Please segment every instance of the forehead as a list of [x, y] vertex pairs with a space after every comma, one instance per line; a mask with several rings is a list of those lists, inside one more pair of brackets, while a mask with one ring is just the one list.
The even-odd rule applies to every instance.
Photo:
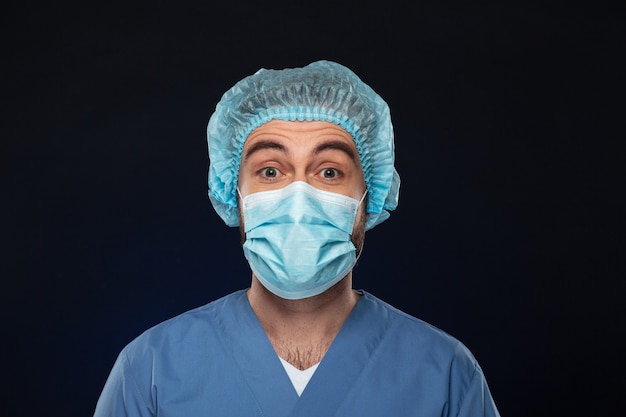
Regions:
[[329, 139], [342, 141], [356, 149], [356, 146], [352, 137], [347, 131], [338, 125], [330, 122], [322, 121], [295, 121], [271, 120], [252, 131], [248, 136], [244, 144], [244, 149], [252, 145], [257, 141], [270, 139], [292, 141], [290, 142], [305, 144], [321, 140]]

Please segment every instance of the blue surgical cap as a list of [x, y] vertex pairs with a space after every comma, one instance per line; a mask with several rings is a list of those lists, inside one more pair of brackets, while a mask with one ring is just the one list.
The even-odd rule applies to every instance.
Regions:
[[209, 197], [216, 211], [228, 226], [239, 226], [237, 184], [244, 142], [252, 131], [273, 119], [288, 121], [322, 121], [334, 123], [348, 132], [354, 140], [357, 148], [368, 192], [366, 229], [370, 229], [387, 219], [390, 211], [396, 208], [399, 194], [400, 178], [394, 166], [394, 139], [389, 107], [383, 99], [348, 68], [332, 61], [318, 61], [300, 68], [291, 68], [279, 70], [262, 69], [238, 82], [223, 95], [209, 121], [207, 131], [209, 158]]

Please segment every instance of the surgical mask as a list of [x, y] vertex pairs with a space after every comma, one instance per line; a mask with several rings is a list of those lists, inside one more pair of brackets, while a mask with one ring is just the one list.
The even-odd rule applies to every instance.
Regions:
[[357, 211], [365, 196], [358, 200], [339, 194], [320, 190], [300, 180], [280, 189], [254, 193], [242, 198], [244, 229], [246, 236], [243, 250], [251, 268], [258, 279], [269, 291], [282, 298], [289, 299], [302, 299], [320, 294], [341, 280], [356, 264], [356, 249], [350, 239], [355, 222]]

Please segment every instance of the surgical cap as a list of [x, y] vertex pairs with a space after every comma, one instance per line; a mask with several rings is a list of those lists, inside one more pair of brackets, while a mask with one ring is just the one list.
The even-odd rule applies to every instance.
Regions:
[[280, 70], [262, 69], [238, 82], [223, 95], [209, 121], [207, 131], [209, 158], [209, 197], [215, 210], [228, 226], [239, 226], [237, 183], [244, 142], [252, 131], [273, 119], [288, 121], [322, 121], [334, 123], [348, 132], [354, 139], [360, 160], [368, 193], [366, 210], [369, 214], [365, 229], [370, 229], [387, 219], [390, 211], [396, 208], [398, 201], [400, 178], [394, 166], [394, 139], [389, 107], [383, 99], [348, 68], [332, 61], [318, 61], [300, 68], [289, 68]]

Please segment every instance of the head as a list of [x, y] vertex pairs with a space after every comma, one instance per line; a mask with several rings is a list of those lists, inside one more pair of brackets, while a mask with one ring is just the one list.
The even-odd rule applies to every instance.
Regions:
[[318, 61], [304, 67], [279, 70], [262, 69], [240, 81], [223, 95], [209, 121], [207, 132], [210, 164], [209, 169], [209, 197], [216, 211], [228, 226], [236, 227], [240, 225], [238, 185], [244, 147], [252, 132], [271, 121], [310, 121], [326, 122], [337, 126], [347, 133], [353, 141], [358, 157], [367, 193], [365, 229], [371, 229], [388, 218], [390, 212], [397, 206], [400, 180], [394, 166], [394, 140], [389, 108], [383, 99], [349, 69], [339, 64], [328, 61]]
[[363, 246], [365, 231], [384, 221], [397, 204], [400, 180], [394, 166], [393, 132], [388, 105], [349, 69], [333, 62], [319, 61], [304, 67], [279, 70], [262, 70], [242, 80], [224, 94], [208, 124], [209, 166], [209, 197], [216, 211], [229, 226], [240, 226], [244, 253], [256, 278], [271, 292], [282, 298], [301, 299], [321, 294], [344, 278], [349, 277]]

